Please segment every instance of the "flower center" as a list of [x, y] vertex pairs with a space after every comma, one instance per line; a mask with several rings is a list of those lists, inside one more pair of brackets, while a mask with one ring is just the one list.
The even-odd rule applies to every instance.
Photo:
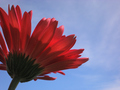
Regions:
[[34, 79], [34, 78], [42, 73], [43, 68], [41, 68], [39, 64], [34, 64], [35, 60], [36, 59], [29, 58], [29, 56], [26, 57], [25, 54], [9, 53], [9, 54], [6, 60], [7, 68], [7, 70], [8, 74], [12, 77], [10, 78], [14, 78], [16, 76], [20, 78], [21, 78], [20, 81], [21, 82], [26, 82], [31, 80]]

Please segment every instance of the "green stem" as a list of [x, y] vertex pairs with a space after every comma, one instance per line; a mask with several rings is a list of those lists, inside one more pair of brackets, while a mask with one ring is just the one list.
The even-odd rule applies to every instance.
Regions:
[[20, 78], [16, 76], [15, 76], [12, 81], [8, 89], [9, 90], [15, 90], [15, 89], [20, 81]]

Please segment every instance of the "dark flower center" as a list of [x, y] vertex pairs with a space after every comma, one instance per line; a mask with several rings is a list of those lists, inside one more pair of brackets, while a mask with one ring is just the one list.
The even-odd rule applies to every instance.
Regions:
[[20, 82], [25, 82], [29, 81], [33, 79], [37, 76], [40, 75], [43, 69], [42, 67], [41, 69], [39, 64], [34, 64], [35, 60], [36, 59], [29, 58], [29, 56], [26, 57], [25, 54], [9, 53], [9, 54], [6, 60], [7, 68], [7, 70], [8, 74], [12, 77], [10, 78], [14, 78], [16, 76], [20, 78]]

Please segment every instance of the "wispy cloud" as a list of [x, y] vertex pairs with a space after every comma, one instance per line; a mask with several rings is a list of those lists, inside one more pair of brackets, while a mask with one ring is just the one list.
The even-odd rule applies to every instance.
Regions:
[[104, 89], [101, 90], [120, 90], [120, 80], [115, 80], [117, 81], [114, 81], [110, 83], [105, 85]]
[[[85, 54], [90, 57], [90, 62], [87, 64], [91, 67], [99, 67], [103, 68], [107, 70], [113, 70], [118, 66], [120, 65], [119, 61], [120, 63], [120, 56], [118, 54], [120, 51], [118, 49], [120, 44], [119, 39], [120, 41], [120, 24], [119, 26], [120, 20], [120, 13], [118, 8], [120, 8], [120, 7], [116, 7], [111, 8], [113, 4], [108, 4], [102, 3], [98, 4], [97, 2], [97, 8], [94, 8], [93, 12], [94, 11], [100, 12], [99, 13], [99, 14], [94, 13], [96, 12], [91, 13], [96, 17], [92, 19], [97, 19], [96, 23], [93, 24], [92, 28], [89, 28], [89, 31], [90, 29], [92, 33], [87, 33], [83, 36], [85, 40], [84, 43], [86, 43], [86, 45], [84, 45], [87, 50], [86, 52], [85, 50]], [[101, 6], [102, 4], [103, 6], [102, 8]], [[99, 11], [97, 11], [98, 9], [99, 8]], [[101, 10], [100, 8], [101, 7]], [[92, 29], [94, 30], [91, 30]], [[92, 37], [93, 36], [95, 37]]]

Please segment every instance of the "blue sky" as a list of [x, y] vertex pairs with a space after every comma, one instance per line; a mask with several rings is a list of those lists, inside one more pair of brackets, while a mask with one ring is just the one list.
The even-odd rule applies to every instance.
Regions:
[[[24, 0], [0, 0], [0, 7], [2, 7], [6, 12], [8, 8], [8, 4], [13, 5], [19, 5], [23, 11], [21, 12], [33, 10], [32, 25], [32, 31], [41, 18], [45, 17], [48, 18], [52, 18], [52, 17], [56, 18], [59, 22], [58, 26], [64, 25], [65, 29], [64, 34], [66, 35], [75, 34], [77, 37], [77, 41], [74, 47], [73, 48], [77, 49], [81, 48], [85, 48], [85, 50], [83, 54], [82, 53], [83, 57], [88, 57], [90, 58], [88, 62], [84, 64], [80, 67], [76, 69], [69, 70], [65, 70], [66, 75], [65, 76], [58, 74], [52, 74], [49, 76], [53, 76], [58, 78], [54, 81], [46, 81], [42, 80], [32, 81], [25, 83], [19, 83], [18, 88], [17, 86], [16, 90], [67, 90], [120, 90], [120, 46], [120, 1], [118, 0], [28, 0], [30, 1]], [[2, 90], [7, 90], [8, 87], [11, 81], [11, 79], [7, 73], [6, 71], [0, 71], [0, 86]]]

